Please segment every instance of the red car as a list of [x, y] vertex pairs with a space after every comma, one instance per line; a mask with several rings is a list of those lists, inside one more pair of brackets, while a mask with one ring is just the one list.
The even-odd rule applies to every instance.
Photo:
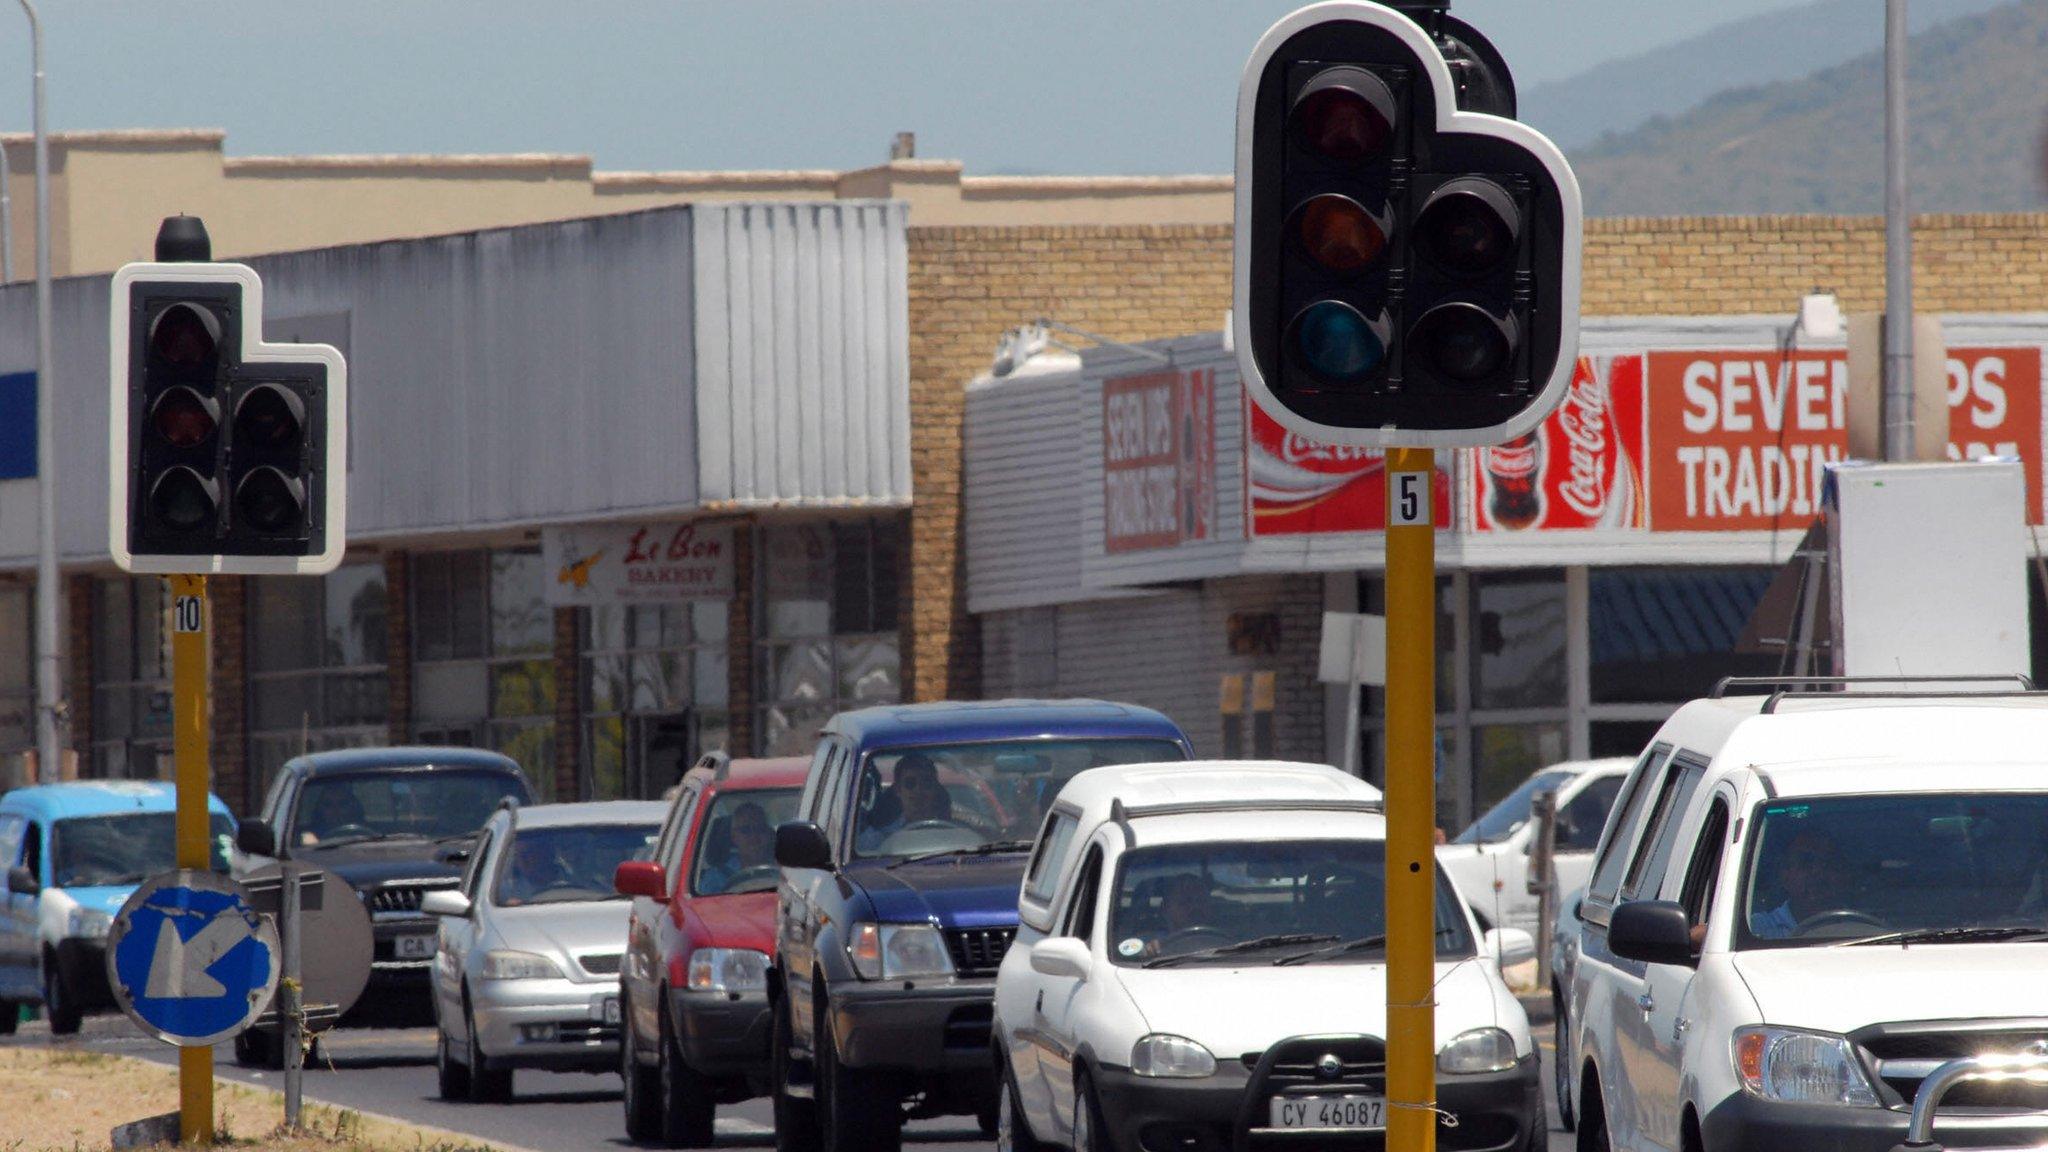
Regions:
[[634, 1141], [703, 1148], [712, 1144], [715, 1107], [768, 1094], [770, 1014], [765, 983], [775, 934], [779, 869], [773, 859], [774, 830], [794, 815], [809, 763], [805, 758], [734, 760], [716, 752], [699, 761], [680, 781], [650, 860], [622, 863], [614, 879], [619, 893], [633, 898], [621, 975], [621, 1065], [627, 1133]]

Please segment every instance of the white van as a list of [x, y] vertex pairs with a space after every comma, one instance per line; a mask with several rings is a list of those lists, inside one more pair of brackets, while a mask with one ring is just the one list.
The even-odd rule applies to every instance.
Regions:
[[[998, 970], [993, 1031], [999, 1148], [1071, 1147], [1084, 1152], [1245, 1147], [1248, 1140], [1326, 1146], [1378, 1139], [1385, 1126], [1385, 826], [1376, 789], [1326, 765], [1196, 762], [1092, 769], [1068, 781], [1047, 816], [1019, 895], [1020, 933]], [[1437, 1104], [1455, 1116], [1470, 1147], [1541, 1150], [1547, 1138], [1536, 1054], [1524, 1011], [1502, 982], [1499, 963], [1529, 957], [1533, 944], [1520, 930], [1480, 933], [1441, 870], [1437, 871]]]
[[[1987, 692], [1981, 684], [1944, 683], [1942, 692], [1807, 681], [1762, 695], [1703, 699], [1680, 708], [1634, 766], [1604, 836], [1576, 920], [1578, 937], [1557, 1061], [1575, 1091], [1580, 1150], [1860, 1148], [1882, 1152], [1902, 1143], [1919, 1084], [1950, 1058], [2029, 1050], [2048, 1041], [2048, 694]], [[1964, 1084], [1945, 1097], [1934, 1135], [1949, 1146], [2035, 1147], [2048, 1139], [2048, 1084], [2017, 1078]]]
[[1512, 927], [1535, 934], [1538, 928], [1539, 898], [1529, 890], [1529, 866], [1537, 828], [1531, 817], [1536, 796], [1555, 793], [1557, 809], [1553, 864], [1559, 892], [1569, 892], [1584, 885], [1590, 876], [1592, 855], [1632, 761], [1625, 757], [1558, 763], [1537, 771], [1450, 842], [1437, 848], [1437, 859], [1485, 927]]

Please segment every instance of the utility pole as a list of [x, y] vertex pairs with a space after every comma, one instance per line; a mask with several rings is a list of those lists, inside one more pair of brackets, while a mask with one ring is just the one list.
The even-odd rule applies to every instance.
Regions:
[[1881, 444], [1885, 461], [1913, 460], [1915, 436], [1911, 217], [1908, 200], [1906, 108], [1907, 0], [1886, 0], [1885, 71], [1885, 118], [1886, 302], [1882, 385]]
[[39, 523], [37, 580], [35, 602], [37, 612], [38, 776], [42, 783], [56, 782], [60, 776], [62, 700], [59, 612], [60, 589], [56, 549], [56, 472], [54, 374], [52, 361], [51, 244], [48, 181], [48, 149], [42, 28], [33, 0], [19, 0], [31, 26], [35, 187], [37, 358], [37, 467]]

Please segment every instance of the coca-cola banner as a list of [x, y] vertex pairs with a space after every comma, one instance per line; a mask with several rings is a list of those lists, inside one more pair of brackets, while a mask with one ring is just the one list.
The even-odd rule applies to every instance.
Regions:
[[[1657, 531], [1765, 529], [1807, 519], [1816, 514], [1826, 465], [1846, 455], [1847, 362], [1840, 350], [1780, 354], [1774, 350], [1651, 352], [1646, 357], [1649, 527]], [[2019, 348], [1952, 348], [1948, 353], [1950, 458], [1969, 459], [1991, 454], [2016, 456], [2024, 462], [2031, 518], [2039, 521], [2041, 505], [2041, 349]]]
[[[1291, 433], [1247, 399], [1247, 486], [1253, 536], [1272, 536], [1384, 530], [1386, 523], [1386, 478], [1384, 454], [1380, 450], [1326, 445]], [[1438, 529], [1451, 527], [1450, 452], [1438, 452], [1433, 501]]]
[[1569, 390], [1557, 410], [1535, 430], [1508, 444], [1475, 450], [1473, 527], [1479, 531], [1549, 529], [1638, 529], [1644, 527], [1643, 359], [1640, 355], [1580, 357]]
[[1167, 548], [1211, 538], [1215, 529], [1216, 472], [1213, 368], [1153, 373], [1104, 381], [1103, 394], [1104, 549], [1118, 553]]

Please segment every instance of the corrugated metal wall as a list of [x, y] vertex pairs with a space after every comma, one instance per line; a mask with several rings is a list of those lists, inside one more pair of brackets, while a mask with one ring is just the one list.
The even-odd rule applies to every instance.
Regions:
[[1060, 603], [1081, 598], [1081, 507], [1075, 491], [1085, 452], [1079, 431], [1079, 374], [1063, 373], [1041, 377], [979, 382], [970, 387], [965, 410], [964, 528], [970, 612]]

